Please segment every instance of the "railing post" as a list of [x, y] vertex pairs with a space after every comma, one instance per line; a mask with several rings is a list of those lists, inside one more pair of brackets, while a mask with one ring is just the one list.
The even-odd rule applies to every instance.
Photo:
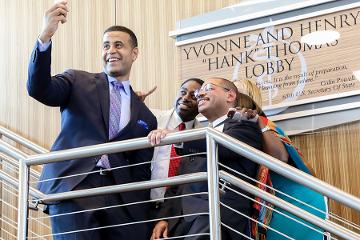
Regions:
[[209, 215], [210, 237], [211, 240], [221, 240], [221, 228], [220, 207], [219, 184], [219, 179], [218, 164], [217, 160], [218, 158], [217, 154], [216, 143], [212, 137], [207, 134], [206, 133], [207, 151], [207, 174], [208, 178], [209, 210]]
[[28, 231], [28, 204], [29, 184], [29, 173], [30, 173], [29, 169], [30, 167], [26, 165], [25, 158], [21, 158], [19, 164], [19, 187], [18, 208], [18, 224], [17, 239], [20, 240], [26, 240]]

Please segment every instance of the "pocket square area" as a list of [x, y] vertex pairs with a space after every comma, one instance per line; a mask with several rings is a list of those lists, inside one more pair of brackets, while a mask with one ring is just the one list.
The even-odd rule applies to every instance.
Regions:
[[141, 120], [139, 120], [138, 119], [137, 124], [148, 130], [149, 129], [148, 125], [145, 121]]

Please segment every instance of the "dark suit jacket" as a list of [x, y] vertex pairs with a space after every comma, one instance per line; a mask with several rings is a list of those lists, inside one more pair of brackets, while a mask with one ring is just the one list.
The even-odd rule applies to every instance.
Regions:
[[[63, 73], [51, 77], [50, 73], [51, 57], [51, 45], [46, 52], [40, 52], [37, 47], [33, 50], [29, 67], [27, 87], [29, 95], [48, 106], [59, 106], [61, 113], [61, 131], [52, 147], [52, 151], [67, 149], [109, 142], [109, 112], [110, 104], [108, 80], [105, 73], [91, 73], [75, 70], [68, 70]], [[129, 124], [111, 141], [119, 141], [134, 138], [145, 137], [152, 130], [157, 128], [156, 118], [131, 89], [131, 116]], [[72, 160], [48, 164], [44, 166], [40, 180], [87, 172], [93, 170], [99, 158], [99, 156], [76, 160]], [[125, 166], [129, 164], [151, 161], [153, 152], [153, 148], [131, 151], [108, 155], [111, 167]], [[149, 180], [151, 176], [150, 164], [141, 166], [112, 171], [114, 177], [117, 184]], [[84, 179], [86, 175], [51, 181], [42, 182], [38, 185], [40, 190], [46, 194], [70, 191]], [[122, 193], [121, 197], [125, 203], [149, 199], [149, 190], [136, 192]], [[136, 216], [137, 214], [144, 215], [141, 211], [145, 211], [141, 207], [136, 207], [130, 211]]]
[[[166, 200], [160, 210], [160, 217], [172, 216], [186, 214], [208, 212], [208, 195], [200, 195]], [[223, 132], [230, 136], [258, 149], [262, 149], [262, 135], [257, 123], [243, 121], [239, 122], [227, 119], [224, 124]], [[251, 161], [227, 149], [223, 146], [219, 145], [218, 152], [219, 162], [233, 169], [250, 177], [255, 178], [257, 173], [258, 165]], [[179, 171], [179, 175], [204, 171], [207, 171], [206, 157], [204, 154], [195, 156], [187, 157], [182, 159]], [[249, 215], [252, 209], [250, 200], [240, 196], [230, 190], [226, 190], [225, 194], [221, 196], [221, 202], [237, 210]], [[166, 197], [185, 194], [208, 191], [207, 182], [201, 182], [199, 183], [185, 184], [169, 188], [166, 193]], [[238, 230], [246, 226], [247, 220], [229, 210], [222, 208], [221, 213], [222, 221]], [[200, 140], [184, 143], [183, 149], [178, 149], [179, 153], [184, 154], [206, 152], [206, 144], [205, 140]], [[169, 220], [169, 229], [171, 233], [173, 227], [178, 223], [178, 219]], [[185, 217], [185, 221], [189, 222], [193, 220], [195, 216]], [[244, 192], [232, 186], [231, 187], [240, 192]], [[237, 176], [237, 174], [230, 172], [232, 174]], [[250, 181], [242, 177], [239, 178]], [[225, 169], [228, 173], [230, 171]]]

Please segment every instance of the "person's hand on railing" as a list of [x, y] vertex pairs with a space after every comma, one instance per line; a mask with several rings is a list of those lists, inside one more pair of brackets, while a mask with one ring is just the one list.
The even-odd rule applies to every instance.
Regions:
[[157, 88], [157, 86], [154, 86], [152, 89], [147, 92], [137, 91], [135, 91], [136, 95], [140, 98], [140, 100], [144, 102], [147, 96], [151, 95]]
[[150, 240], [154, 240], [162, 238], [168, 238], [168, 222], [163, 220], [160, 220], [155, 226], [153, 230], [152, 236], [151, 236]]
[[160, 143], [162, 138], [163, 138], [168, 134], [173, 132], [177, 132], [175, 130], [163, 129], [158, 129], [151, 131], [148, 135], [148, 137], [149, 141], [152, 146], [156, 145]]

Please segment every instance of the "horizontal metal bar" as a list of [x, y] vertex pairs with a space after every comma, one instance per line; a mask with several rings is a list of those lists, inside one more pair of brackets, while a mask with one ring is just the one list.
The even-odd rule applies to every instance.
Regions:
[[[11, 157], [10, 157], [7, 155], [3, 153], [0, 153], [0, 159], [1, 159], [5, 162], [13, 166], [13, 167], [17, 167], [18, 169], [19, 165], [19, 162]], [[40, 175], [41, 174], [37, 171], [33, 169], [31, 169], [30, 172], [31, 176], [37, 179], [39, 179]]]
[[250, 146], [246, 144], [220, 132], [212, 128], [208, 128], [207, 131], [218, 143], [235, 152], [259, 164], [264, 165], [273, 171], [292, 180], [310, 188], [333, 199], [350, 207], [360, 212], [360, 199], [354, 196], [339, 189], [295, 168]]
[[[35, 155], [29, 156], [26, 160], [26, 165], [37, 165], [41, 164], [57, 162], [76, 158], [76, 159], [80, 158], [113, 153], [140, 149], [152, 147], [149, 142], [147, 136], [142, 138], [133, 139], [116, 142], [107, 143], [64, 150], [42, 154]], [[183, 131], [175, 133], [168, 134], [161, 142], [158, 146], [171, 144], [173, 143], [190, 141], [205, 138], [206, 131], [204, 127], [200, 129], [196, 129]]]
[[79, 198], [88, 197], [107, 194], [111, 194], [123, 192], [134, 191], [155, 188], [166, 186], [176, 185], [203, 181], [207, 181], [207, 173], [205, 172], [181, 175], [169, 178], [146, 181], [116, 185], [94, 188], [92, 189], [78, 190], [67, 192], [46, 195], [42, 198], [40, 200], [41, 203], [47, 203], [75, 198]]
[[283, 209], [294, 215], [299, 217], [311, 223], [340, 237], [351, 240], [360, 239], [360, 235], [353, 232], [335, 223], [320, 218], [306, 211], [287, 202], [256, 187], [243, 180], [240, 179], [224, 171], [220, 171], [220, 177], [231, 184], [238, 187], [251, 194], [261, 198], [266, 201], [271, 203], [278, 207]]
[[48, 150], [40, 146], [21, 136], [4, 127], [0, 126], [0, 135], [2, 135], [10, 139], [35, 152], [36, 153], [44, 153], [49, 152]]
[[[0, 179], [4, 180], [5, 182], [14, 187], [17, 189], [19, 188], [19, 184], [18, 180], [9, 175], [1, 170], [0, 171]], [[38, 190], [31, 187], [30, 188], [30, 195], [35, 198], [43, 198], [45, 195], [41, 192]]]
[[15, 159], [20, 160], [18, 161], [26, 159], [27, 156], [28, 155], [22, 152], [18, 149], [4, 141], [0, 139], [0, 152], [2, 152]]

